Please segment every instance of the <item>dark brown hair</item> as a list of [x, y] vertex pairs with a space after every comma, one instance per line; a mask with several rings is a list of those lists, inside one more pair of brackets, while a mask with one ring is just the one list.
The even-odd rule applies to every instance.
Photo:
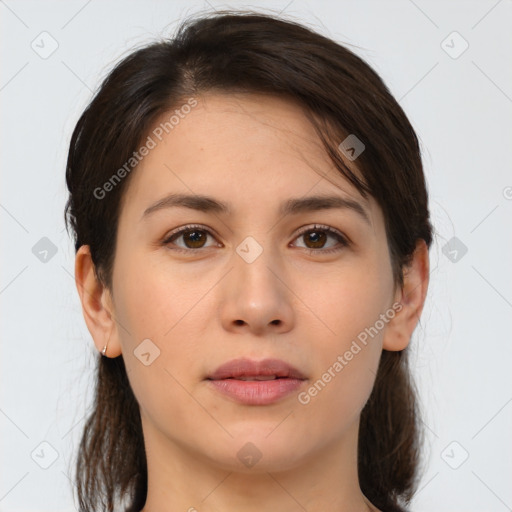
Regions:
[[[226, 11], [189, 19], [180, 26], [174, 38], [154, 43], [128, 54], [108, 75], [78, 121], [71, 138], [66, 171], [66, 179], [69, 195], [65, 210], [66, 225], [72, 229], [76, 251], [83, 245], [89, 245], [97, 276], [111, 292], [117, 228], [123, 195], [132, 175], [125, 176], [102, 200], [96, 193], [133, 155], [161, 115], [171, 111], [190, 98], [208, 92], [257, 92], [294, 100], [301, 106], [315, 128], [329, 156], [341, 174], [351, 182], [364, 197], [373, 196], [382, 208], [396, 286], [403, 286], [403, 269], [409, 263], [418, 239], [424, 239], [430, 248], [432, 235], [426, 186], [417, 136], [402, 109], [376, 72], [349, 49], [295, 22], [267, 14]], [[139, 408], [127, 377], [123, 357], [107, 358], [99, 356], [94, 404], [84, 429], [78, 453], [76, 482], [80, 511], [112, 511], [123, 499], [132, 512], [144, 507], [147, 491], [147, 468]], [[397, 352], [383, 351], [373, 391], [361, 414], [358, 453], [358, 469], [361, 490], [371, 502], [385, 512], [403, 511], [416, 490], [421, 442], [421, 433], [416, 397], [408, 366], [406, 350]], [[350, 170], [338, 145], [351, 133], [366, 145], [357, 160], [357, 173]]]

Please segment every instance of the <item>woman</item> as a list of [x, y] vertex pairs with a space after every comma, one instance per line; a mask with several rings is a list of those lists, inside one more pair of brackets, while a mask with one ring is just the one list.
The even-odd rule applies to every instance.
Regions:
[[77, 462], [77, 491], [80, 510], [177, 511], [403, 511], [416, 490], [421, 439], [416, 401], [407, 363], [407, 348], [422, 311], [427, 289], [432, 230], [418, 140], [404, 113], [374, 70], [348, 49], [294, 22], [256, 13], [224, 12], [184, 22], [174, 39], [157, 42], [134, 52], [115, 66], [78, 122], [70, 144], [66, 176], [69, 194], [65, 217], [73, 233], [76, 251], [75, 274], [84, 317], [99, 353], [94, 407], [84, 429]]

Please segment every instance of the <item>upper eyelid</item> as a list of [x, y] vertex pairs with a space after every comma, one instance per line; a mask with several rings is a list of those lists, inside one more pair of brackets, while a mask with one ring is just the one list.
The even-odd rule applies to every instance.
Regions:
[[317, 229], [332, 232], [337, 234], [345, 238], [346, 238], [346, 235], [342, 232], [334, 227], [317, 223], [313, 223], [313, 224], [306, 225], [299, 228], [298, 227], [297, 235], [301, 234], [307, 231]]
[[185, 232], [191, 230], [196, 229], [208, 232], [208, 234], [212, 235], [216, 237], [218, 236], [215, 230], [206, 226], [201, 225], [197, 224], [190, 224], [176, 229], [165, 235], [164, 240], [168, 240], [172, 237], [177, 235], [181, 235]]

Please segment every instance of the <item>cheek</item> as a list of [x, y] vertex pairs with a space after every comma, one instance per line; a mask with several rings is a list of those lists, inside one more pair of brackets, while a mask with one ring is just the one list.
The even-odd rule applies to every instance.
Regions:
[[208, 289], [208, 279], [200, 280], [197, 275], [186, 274], [158, 258], [152, 258], [142, 252], [138, 255], [132, 253], [130, 258], [120, 259], [116, 270], [118, 278], [116, 285], [120, 301], [116, 301], [116, 311], [133, 338], [133, 343], [138, 343], [145, 338], [154, 338], [160, 344], [166, 343], [167, 338], [172, 337], [175, 331], [179, 329], [182, 323], [187, 321], [189, 314], [194, 308]]
[[[194, 323], [200, 320], [198, 316], [199, 312], [204, 316], [204, 311], [193, 307], [204, 294], [201, 286], [194, 287], [188, 286], [183, 278], [172, 276], [161, 267], [140, 263], [134, 258], [130, 265], [120, 262], [118, 275], [122, 276], [117, 283], [118, 297], [116, 301], [116, 312], [119, 322], [127, 329], [119, 328], [122, 350], [130, 384], [141, 408], [141, 412], [151, 419], [152, 423], [158, 424], [162, 418], [173, 418], [173, 429], [185, 428], [189, 421], [204, 421], [200, 407], [191, 407], [190, 397], [184, 389], [188, 387], [188, 380], [192, 377], [188, 372], [197, 368], [198, 357], [201, 353], [197, 344], [199, 339], [193, 335]], [[149, 365], [144, 362], [144, 354], [149, 353]], [[138, 348], [145, 346], [144, 353]]]
[[326, 439], [336, 438], [342, 430], [356, 420], [368, 399], [373, 388], [382, 351], [382, 344], [385, 324], [381, 330], [375, 327], [385, 301], [380, 299], [377, 287], [371, 291], [363, 290], [361, 280], [357, 280], [358, 288], [351, 293], [347, 287], [340, 301], [340, 294], [333, 293], [329, 314], [325, 316], [326, 322], [336, 334], [329, 333], [323, 337], [316, 337], [315, 363], [309, 385], [298, 399], [305, 409], [310, 418], [319, 418], [310, 425], [311, 437], [317, 436]]
[[364, 264], [351, 266], [337, 272], [329, 272], [329, 278], [322, 281], [322, 286], [306, 289], [302, 293], [308, 298], [308, 302], [318, 318], [323, 324], [325, 335], [334, 343], [328, 343], [340, 350], [368, 328], [374, 325], [390, 306], [393, 289], [391, 270], [383, 263], [369, 261]]
[[332, 275], [313, 295], [309, 292], [310, 305], [322, 322], [319, 326], [324, 334], [315, 336], [316, 354], [315, 370], [309, 391], [302, 402], [310, 401], [311, 410], [333, 407], [329, 414], [341, 421], [345, 415], [357, 415], [366, 401], [372, 389], [382, 350], [382, 342], [387, 322], [382, 320], [389, 306], [392, 295], [392, 281], [389, 269], [382, 264], [368, 264]]
[[[151, 401], [155, 388], [171, 395], [177, 386], [174, 378], [183, 383], [196, 376], [189, 373], [198, 367], [197, 362], [202, 353], [204, 339], [201, 335], [206, 316], [213, 309], [207, 300], [201, 300], [212, 285], [210, 278], [199, 279], [196, 275], [186, 274], [182, 272], [170, 271], [167, 265], [150, 263], [150, 258], [132, 254], [131, 260], [118, 260], [116, 290], [116, 315], [122, 326], [119, 330], [126, 367], [134, 378], [134, 392], [138, 387]], [[153, 352], [158, 355], [151, 364], [146, 366], [136, 356], [142, 346], [147, 346], [151, 359]]]

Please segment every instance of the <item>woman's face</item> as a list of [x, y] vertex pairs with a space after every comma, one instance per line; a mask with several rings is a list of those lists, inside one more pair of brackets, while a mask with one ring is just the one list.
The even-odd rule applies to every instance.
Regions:
[[[373, 387], [388, 320], [396, 313], [393, 305], [396, 299], [382, 211], [373, 199], [365, 200], [332, 166], [314, 130], [299, 108], [289, 101], [257, 95], [232, 95], [210, 94], [197, 99], [197, 106], [180, 110], [179, 122], [150, 133], [155, 144], [130, 177], [120, 215], [113, 279], [113, 310], [118, 324], [115, 331], [133, 389], [140, 406], [148, 457], [167, 457], [178, 452], [192, 454], [195, 460], [238, 471], [263, 471], [292, 468], [323, 453], [336, 453], [344, 447], [355, 457], [354, 441], [361, 411]], [[241, 357], [254, 362], [276, 358], [300, 371], [304, 380], [284, 378], [276, 382], [239, 379], [209, 380], [219, 366]], [[312, 196], [331, 196], [343, 200], [329, 208], [305, 201]], [[188, 205], [167, 203], [151, 207], [172, 194], [189, 196]], [[206, 195], [211, 201], [193, 201]], [[227, 211], [212, 205], [225, 203]], [[184, 227], [190, 231], [172, 235]], [[296, 207], [283, 210], [295, 200]]]

